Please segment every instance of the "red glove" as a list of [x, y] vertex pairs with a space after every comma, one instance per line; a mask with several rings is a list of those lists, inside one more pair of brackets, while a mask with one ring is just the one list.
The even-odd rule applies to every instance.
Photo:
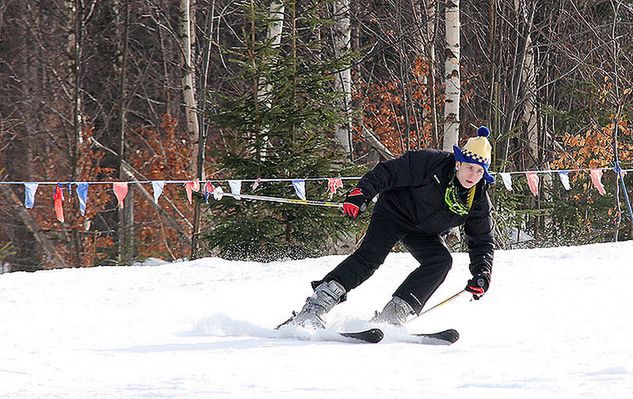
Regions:
[[356, 219], [360, 214], [366, 210], [367, 206], [367, 198], [364, 194], [361, 189], [355, 188], [349, 192], [346, 197], [343, 204], [343, 212], [348, 216], [354, 219]]
[[482, 295], [486, 292], [489, 287], [489, 277], [482, 274], [475, 276], [469, 280], [465, 289], [468, 292], [472, 293], [475, 300], [479, 300]]

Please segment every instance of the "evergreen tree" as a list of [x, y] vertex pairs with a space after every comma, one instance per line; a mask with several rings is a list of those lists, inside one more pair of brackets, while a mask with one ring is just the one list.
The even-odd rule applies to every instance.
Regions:
[[[334, 92], [332, 82], [337, 71], [350, 61], [349, 56], [344, 59], [335, 59], [320, 39], [320, 31], [331, 23], [319, 15], [324, 10], [325, 2], [317, 0], [297, 10], [297, 3], [292, 1], [287, 4], [286, 27], [281, 46], [277, 47], [265, 39], [266, 25], [270, 21], [265, 8], [253, 1], [245, 12], [251, 30], [245, 34], [244, 47], [233, 51], [233, 61], [240, 69], [241, 90], [226, 97], [213, 117], [216, 125], [221, 131], [226, 144], [217, 155], [218, 167], [224, 178], [240, 179], [257, 177], [272, 178], [332, 177], [350, 171], [351, 166], [331, 137], [342, 117], [336, 103], [339, 94]], [[228, 199], [211, 202], [210, 228], [205, 238], [210, 247], [216, 249], [221, 256], [232, 259], [268, 260], [322, 255], [329, 243], [346, 232], [351, 224], [336, 211], [331, 208]], [[295, 197], [294, 190], [289, 182], [261, 184], [254, 194], [284, 197]], [[306, 191], [308, 199], [327, 199], [327, 187], [325, 182], [307, 181]], [[251, 193], [250, 187], [243, 188]]]

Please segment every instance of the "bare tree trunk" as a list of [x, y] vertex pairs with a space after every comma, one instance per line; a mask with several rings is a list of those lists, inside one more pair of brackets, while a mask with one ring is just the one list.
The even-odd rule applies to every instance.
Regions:
[[[129, 0], [124, 0], [122, 6], [124, 15], [123, 22], [122, 48], [120, 64], [119, 111], [120, 124], [119, 139], [119, 177], [122, 181], [125, 180], [124, 164], [126, 160], [126, 140], [127, 118], [127, 73], [128, 51], [129, 15]], [[130, 264], [134, 258], [135, 246], [133, 229], [134, 221], [134, 211], [133, 190], [131, 187], [124, 204], [124, 208], [118, 211], [119, 220], [118, 229], [118, 238], [119, 242], [118, 255], [118, 264]]]
[[488, 111], [488, 117], [489, 125], [493, 132], [499, 132], [499, 126], [495, 125], [496, 120], [495, 116], [497, 111], [496, 104], [496, 89], [498, 81], [497, 64], [495, 61], [496, 51], [496, 35], [497, 29], [496, 14], [497, 16], [496, 5], [497, 0], [489, 0], [488, 13], [489, 26], [488, 37], [489, 59], [490, 75], [491, 83], [489, 87], [489, 93], [488, 102], [489, 106]]
[[431, 111], [430, 114], [424, 114], [423, 119], [424, 123], [430, 123], [434, 147], [439, 144], [439, 138], [437, 118], [437, 111], [435, 79], [436, 63], [435, 44], [437, 15], [436, 10], [437, 4], [437, 0], [426, 0], [426, 15], [427, 19], [426, 28], [426, 55], [429, 65], [429, 76], [424, 78], [427, 85], [427, 94]]
[[384, 145], [375, 134], [368, 129], [364, 124], [361, 124], [362, 132], [363, 136], [366, 140], [368, 145], [375, 149], [378, 154], [380, 155], [381, 159], [394, 159], [395, 157], [388, 148], [384, 146]]
[[453, 146], [458, 143], [460, 122], [460, 95], [461, 91], [460, 74], [460, 15], [459, 0], [448, 0], [445, 11], [446, 29], [446, 45], [445, 76], [446, 94], [444, 116], [444, 127], [443, 150], [447, 151], [451, 151]]
[[[277, 50], [281, 44], [281, 41], [283, 29], [285, 6], [282, 1], [273, 0], [269, 9], [269, 21], [267, 33], [267, 41], [271, 43], [272, 49]], [[257, 101], [263, 106], [270, 109], [272, 105], [271, 97], [272, 85], [264, 78], [260, 78], [258, 83], [257, 94]], [[262, 145], [260, 149], [259, 156], [261, 160], [266, 159], [267, 153], [267, 149], [270, 144], [268, 140], [268, 127], [264, 127], [262, 133]], [[276, 62], [276, 57], [274, 56], [267, 61], [272, 64]]]
[[[351, 135], [352, 129], [351, 106], [352, 101], [351, 84], [351, 65], [338, 72], [334, 84], [335, 90], [341, 94], [340, 103], [340, 108], [344, 117], [343, 121], [337, 128], [335, 135], [336, 140], [343, 149], [352, 159], [352, 150]], [[333, 11], [335, 20], [334, 33], [334, 47], [335, 57], [339, 58], [348, 53], [351, 49], [350, 0], [338, 0], [333, 3]]]
[[[31, 29], [40, 29], [40, 20], [37, 11], [33, 11], [27, 2], [17, 2], [1, 6], [0, 25], [4, 25], [4, 19], [15, 21], [11, 27], [9, 23], [2, 27], [0, 43], [4, 51], [14, 49], [10, 57], [2, 56], [0, 75], [3, 91], [0, 102], [0, 170], [5, 178], [18, 181], [32, 181], [35, 172], [33, 160], [38, 154], [34, 147], [34, 142], [40, 129], [39, 100], [38, 96], [43, 92], [42, 81], [38, 72], [40, 68], [39, 53], [31, 51], [23, 44], [31, 40]], [[0, 186], [7, 202], [20, 211], [9, 210], [7, 218], [2, 220], [0, 227], [4, 230], [15, 251], [6, 261], [15, 265], [10, 268], [15, 271], [20, 270], [31, 271], [40, 269], [39, 260], [42, 250], [47, 255], [55, 251], [54, 246], [45, 239], [44, 233], [40, 234], [37, 221], [27, 213], [14, 191], [8, 186]], [[19, 85], [11, 85], [3, 78], [10, 69], [13, 80], [19, 81]], [[33, 245], [33, 241], [40, 242], [41, 237], [49, 243], [49, 248]], [[34, 25], [31, 27], [26, 24], [27, 20]], [[15, 126], [11, 121], [15, 117]], [[54, 262], [56, 267], [60, 262]]]
[[80, 86], [81, 78], [81, 47], [83, 27], [83, 2], [79, 0], [75, 0], [73, 9], [75, 19], [74, 30], [74, 34], [71, 40], [74, 58], [73, 71], [74, 83], [73, 102], [73, 141], [71, 147], [72, 155], [71, 153], [72, 161], [71, 165], [72, 173], [72, 180], [76, 180], [77, 166], [79, 155], [79, 146], [81, 139], [81, 121], [82, 123], [81, 108]]
[[[525, 55], [521, 70], [523, 94], [523, 108], [521, 116], [522, 127], [526, 135], [528, 158], [527, 166], [530, 168], [537, 166], [540, 160], [539, 154], [538, 131], [537, 99], [536, 74], [534, 60], [534, 50], [531, 35], [531, 29], [526, 30], [525, 45]], [[515, 0], [515, 10], [524, 23], [530, 28], [532, 19], [528, 18], [525, 3]]]
[[183, 96], [188, 133], [190, 138], [192, 158], [196, 161], [192, 162], [191, 169], [191, 176], [196, 175], [197, 169], [197, 161], [195, 155], [198, 154], [199, 137], [200, 133], [197, 111], [195, 76], [195, 70], [192, 58], [192, 54], [193, 44], [195, 40], [195, 29], [193, 29], [190, 0], [180, 0], [180, 24], [181, 44], [183, 59], [182, 71], [183, 69], [182, 84]]
[[[205, 122], [204, 116], [206, 115], [206, 101], [202, 101], [201, 114], [203, 117], [200, 121], [200, 131], [197, 158], [197, 177], [202, 182], [206, 180], [205, 169], [205, 150], [208, 133], [208, 126]], [[211, 55], [213, 27], [214, 27], [215, 7], [215, 0], [214, 0], [211, 5], [208, 15], [208, 30], [205, 39], [206, 50], [204, 56], [202, 70], [202, 79], [201, 90], [204, 96], [207, 90], [207, 83], [209, 68], [209, 63]], [[194, 214], [191, 243], [191, 252], [190, 259], [197, 259], [199, 256], [199, 235], [202, 213], [200, 201], [196, 201], [194, 207]]]
[[[82, 53], [83, 13], [83, 3], [79, 0], [75, 0], [65, 4], [68, 10], [73, 17], [73, 25], [68, 38], [68, 47], [73, 57], [73, 61], [70, 65], [70, 75], [73, 79], [72, 85], [73, 89], [73, 131], [72, 140], [70, 144], [70, 157], [71, 163], [70, 168], [71, 180], [76, 180], [78, 176], [79, 149], [82, 139], [81, 135], [82, 129], [82, 106], [81, 97]], [[72, 238], [69, 244], [74, 250], [77, 266], [81, 261], [82, 245], [78, 230], [73, 230], [70, 232]], [[66, 227], [62, 225], [66, 236]]]

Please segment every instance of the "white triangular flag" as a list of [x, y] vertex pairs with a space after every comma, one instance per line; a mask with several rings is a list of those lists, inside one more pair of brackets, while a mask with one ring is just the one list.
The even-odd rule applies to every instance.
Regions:
[[305, 184], [305, 180], [301, 179], [294, 179], [296, 180], [292, 180], [292, 184], [295, 190], [296, 195], [301, 199], [306, 201]]
[[217, 186], [213, 191], [213, 195], [214, 199], [219, 201], [220, 200], [222, 199], [224, 192], [224, 191], [221, 186]]
[[569, 180], [569, 171], [560, 171], [558, 172], [559, 178], [562, 184], [567, 191], [571, 190], [571, 188]]
[[500, 173], [500, 175], [502, 178], [504, 185], [508, 191], [512, 191], [512, 182], [510, 173]]
[[151, 184], [152, 184], [154, 200], [157, 205], [159, 197], [163, 194], [162, 193], [164, 188], [165, 182], [163, 181], [152, 181]]
[[231, 192], [235, 197], [236, 199], [241, 200], [241, 189], [242, 181], [240, 180], [228, 180], [228, 183], [230, 187]]

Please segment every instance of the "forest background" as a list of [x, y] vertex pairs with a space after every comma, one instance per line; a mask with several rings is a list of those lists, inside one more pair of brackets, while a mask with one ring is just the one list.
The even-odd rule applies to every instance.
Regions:
[[[597, 1], [492, 0], [476, 2], [417, 0], [311, 0], [307, 1], [151, 0], [0, 0], [0, 180], [6, 182], [51, 182], [180, 180], [237, 179], [359, 176], [378, 161], [420, 148], [445, 148], [451, 125], [464, 141], [481, 124], [491, 127], [494, 151], [493, 172], [571, 169], [572, 190], [565, 190], [553, 174], [541, 173], [539, 197], [531, 194], [523, 175], [514, 175], [512, 192], [497, 183], [492, 190], [499, 247], [564, 245], [630, 239], [633, 228], [626, 211], [625, 176], [618, 185], [618, 174], [606, 171], [602, 180], [608, 192], [602, 196], [592, 185], [586, 168], [632, 167], [633, 159], [630, 120], [633, 109], [633, 2], [611, 0]], [[303, 257], [348, 251], [361, 236], [367, 214], [358, 223], [345, 220], [335, 209], [226, 199], [206, 202], [200, 193], [190, 205], [181, 184], [169, 184], [157, 205], [147, 184], [132, 184], [123, 209], [119, 209], [110, 185], [91, 185], [86, 215], [79, 214], [76, 196], [64, 188], [65, 222], [58, 221], [53, 210], [53, 185], [39, 187], [33, 210], [24, 208], [24, 186], [0, 183], [0, 262], [3, 272], [58, 267], [128, 264], [138, 259], [156, 257], [170, 260], [211, 255], [256, 260]], [[288, 181], [244, 187], [245, 192], [289, 198], [295, 195]], [[308, 199], [341, 201], [352, 180], [330, 198], [326, 181], [307, 181]], [[450, 40], [456, 10], [459, 17], [458, 46]], [[462, 86], [456, 102], [447, 88], [453, 78]], [[445, 67], [459, 55], [452, 69]]]

